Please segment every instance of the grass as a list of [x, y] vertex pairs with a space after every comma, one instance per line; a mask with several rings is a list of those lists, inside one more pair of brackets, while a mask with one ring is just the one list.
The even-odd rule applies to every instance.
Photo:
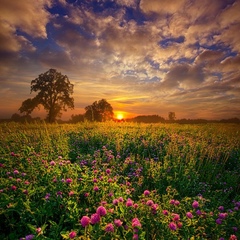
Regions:
[[55, 125], [48, 125], [44, 123], [24, 124], [9, 123], [0, 125], [0, 239], [143, 239], [236, 239], [240, 237], [240, 140], [239, 136], [240, 125], [234, 124], [204, 124], [198, 125], [115, 123], [91, 123]]

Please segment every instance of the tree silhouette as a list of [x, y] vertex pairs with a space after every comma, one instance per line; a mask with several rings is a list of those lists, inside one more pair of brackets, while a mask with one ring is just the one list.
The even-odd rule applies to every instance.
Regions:
[[169, 112], [168, 116], [170, 121], [174, 121], [176, 118], [175, 112]]
[[39, 75], [36, 79], [31, 81], [31, 92], [39, 92], [34, 98], [30, 98], [22, 102], [22, 106], [18, 109], [22, 113], [30, 114], [34, 109], [40, 105], [42, 105], [47, 112], [47, 120], [51, 123], [55, 121], [57, 117], [61, 117], [61, 112], [62, 110], [66, 111], [68, 107], [72, 109], [74, 108], [74, 99], [69, 95], [73, 94], [73, 84], [71, 84], [67, 76], [62, 74], [54, 69], [50, 69], [44, 73]]
[[86, 112], [85, 114], [85, 118], [90, 121], [95, 121], [102, 122], [113, 119], [113, 115], [114, 115], [112, 106], [104, 99], [98, 101], [95, 101], [93, 104], [86, 107], [85, 108]]

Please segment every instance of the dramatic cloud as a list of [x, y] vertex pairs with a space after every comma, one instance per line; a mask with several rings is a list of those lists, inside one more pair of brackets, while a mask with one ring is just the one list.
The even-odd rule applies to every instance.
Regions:
[[30, 97], [30, 81], [50, 68], [55, 68], [68, 76], [74, 85], [74, 96], [76, 109], [64, 115], [66, 119], [72, 114], [84, 113], [84, 107], [99, 99], [104, 98], [112, 104], [114, 110], [127, 112], [129, 116], [139, 114], [157, 114], [167, 117], [169, 111], [175, 111], [178, 118], [216, 118], [239, 117], [240, 47], [240, 37], [239, 33], [240, 25], [240, 0], [199, 1], [178, 0], [180, 1], [166, 0], [159, 1], [151, 0], [91, 0], [65, 0], [13, 1], [1, 0], [0, 23], [1, 28], [0, 39], [0, 81], [1, 87], [0, 102], [5, 104], [0, 109], [0, 115], [10, 117], [20, 106], [22, 101]]

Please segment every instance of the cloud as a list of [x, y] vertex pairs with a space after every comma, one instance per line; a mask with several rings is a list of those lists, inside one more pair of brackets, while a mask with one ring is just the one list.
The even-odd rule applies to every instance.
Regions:
[[163, 82], [160, 83], [160, 89], [167, 90], [180, 89], [178, 88], [188, 89], [197, 87], [200, 84], [204, 82], [204, 74], [201, 68], [196, 65], [192, 66], [188, 64], [178, 64], [180, 65], [175, 65], [171, 67], [169, 71], [166, 75]]

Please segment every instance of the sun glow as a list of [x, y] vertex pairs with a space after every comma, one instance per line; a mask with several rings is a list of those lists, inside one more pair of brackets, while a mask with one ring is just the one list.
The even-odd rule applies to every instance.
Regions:
[[119, 120], [122, 120], [124, 117], [122, 113], [117, 113], [117, 117], [115, 117]]

